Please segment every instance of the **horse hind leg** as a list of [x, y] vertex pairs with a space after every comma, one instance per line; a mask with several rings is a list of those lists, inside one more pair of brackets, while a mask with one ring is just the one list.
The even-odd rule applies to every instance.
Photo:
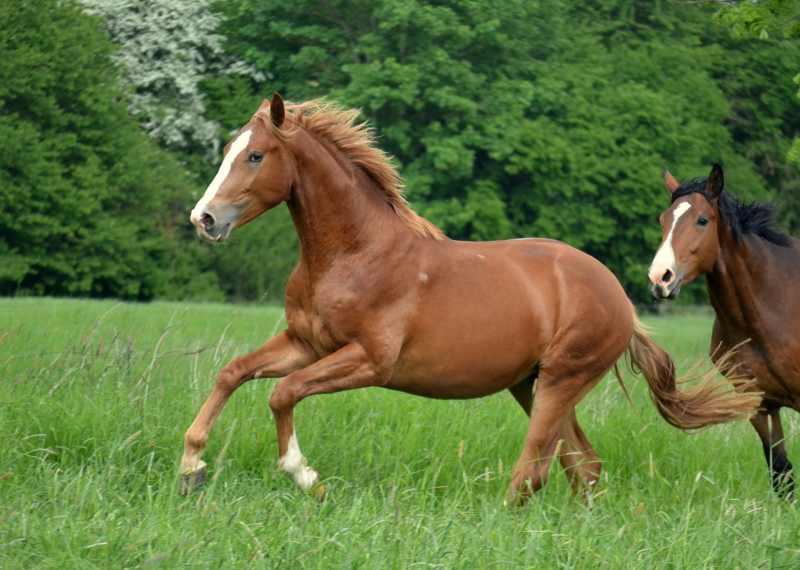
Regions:
[[[539, 383], [522, 454], [513, 471], [511, 483], [506, 494], [505, 503], [510, 506], [524, 504], [531, 495], [543, 487], [546, 483], [552, 459], [557, 453], [557, 448], [565, 423], [572, 420], [575, 405], [601, 380], [608, 370], [604, 370], [602, 374], [592, 373], [585, 373], [562, 374], [555, 376], [543, 371], [539, 378]], [[576, 446], [576, 442], [570, 442], [569, 450]]]
[[574, 407], [564, 423], [560, 436], [562, 443], [559, 459], [570, 482], [573, 491], [576, 495], [580, 493], [587, 494], [591, 493], [600, 477], [602, 465], [600, 460], [577, 421]]
[[788, 458], [785, 445], [785, 440], [780, 417], [780, 407], [773, 407], [766, 410], [760, 410], [751, 419], [751, 423], [756, 430], [761, 440], [767, 463], [771, 471], [772, 486], [776, 493], [783, 498], [793, 498], [794, 494], [793, 467]]

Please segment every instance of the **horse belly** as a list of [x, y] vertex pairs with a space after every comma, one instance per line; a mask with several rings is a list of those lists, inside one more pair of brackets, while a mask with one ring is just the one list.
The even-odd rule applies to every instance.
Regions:
[[487, 291], [473, 291], [473, 295], [460, 297], [460, 302], [451, 299], [425, 304], [429, 308], [419, 319], [396, 364], [389, 388], [428, 397], [450, 399], [478, 398], [507, 389], [528, 375], [539, 362], [545, 335], [542, 331], [542, 323], [549, 320], [538, 314], [523, 287], [507, 294], [481, 295]]

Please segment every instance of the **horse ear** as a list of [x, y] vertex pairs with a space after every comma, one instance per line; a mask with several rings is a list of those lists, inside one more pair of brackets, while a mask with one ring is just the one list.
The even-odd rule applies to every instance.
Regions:
[[283, 124], [285, 117], [285, 111], [284, 102], [281, 96], [275, 91], [270, 107], [270, 115], [275, 126], [279, 127]]
[[665, 165], [664, 167], [664, 175], [665, 185], [668, 190], [672, 194], [677, 190], [680, 185], [679, 183], [669, 171]]
[[260, 111], [266, 108], [270, 105], [270, 101], [268, 99], [264, 99], [261, 104], [258, 110]]
[[716, 199], [722, 193], [724, 186], [724, 179], [722, 167], [717, 163], [715, 163], [709, 176], [706, 192], [710, 197]]

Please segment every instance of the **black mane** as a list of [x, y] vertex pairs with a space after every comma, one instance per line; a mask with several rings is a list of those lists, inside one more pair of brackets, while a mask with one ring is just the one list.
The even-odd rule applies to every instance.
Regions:
[[[723, 190], [718, 197], [717, 208], [724, 223], [731, 229], [735, 245], [740, 244], [742, 234], [753, 234], [776, 245], [786, 247], [790, 245], [790, 237], [774, 228], [777, 205], [769, 200], [762, 203], [751, 202], [747, 203], [740, 201], [738, 197]], [[690, 181], [682, 183], [672, 195], [672, 203], [682, 197], [695, 193], [703, 196], [714, 206], [713, 200], [706, 192], [708, 178], [696, 178]]]

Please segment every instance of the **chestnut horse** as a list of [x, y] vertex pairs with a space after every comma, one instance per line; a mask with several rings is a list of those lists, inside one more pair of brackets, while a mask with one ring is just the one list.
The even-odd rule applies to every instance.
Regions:
[[181, 469], [184, 493], [205, 478], [206, 465], [200, 458], [213, 426], [230, 395], [248, 379], [281, 376], [269, 401], [276, 422], [280, 469], [303, 491], [325, 497], [319, 474], [309, 466], [300, 449], [292, 415], [296, 405], [307, 396], [377, 386], [432, 398], [453, 399], [478, 398], [508, 389], [531, 418], [522, 453], [513, 473], [506, 501], [515, 505], [544, 484], [552, 457], [557, 454], [575, 491], [598, 480], [601, 464], [575, 417], [575, 405], [610, 371], [625, 351], [646, 377], [659, 410], [672, 425], [688, 429], [750, 416], [759, 400], [729, 389], [720, 393], [710, 378], [690, 392], [677, 391], [673, 360], [648, 338], [616, 277], [595, 259], [560, 242], [538, 239], [475, 243], [453, 241], [410, 209], [403, 196], [400, 178], [387, 156], [373, 146], [372, 131], [354, 123], [359, 111], [344, 111], [330, 103], [285, 104], [277, 93], [270, 104], [267, 100], [227, 147], [219, 172], [190, 216], [202, 238], [223, 241], [232, 230], [286, 201], [299, 237], [301, 256], [286, 288], [285, 307], [288, 328], [248, 355], [234, 359], [220, 371], [214, 389], [186, 434]]
[[[796, 285], [800, 274], [800, 241], [772, 229], [776, 208], [770, 202], [745, 204], [725, 191], [722, 168], [716, 163], [707, 179], [696, 179], [680, 185], [665, 167], [665, 183], [672, 196], [672, 205], [660, 218], [663, 231], [662, 243], [648, 272], [652, 294], [659, 298], [676, 299], [682, 286], [704, 273], [710, 301], [716, 313], [712, 334], [711, 355], [723, 374], [735, 367], [737, 374], [755, 378], [758, 389], [764, 392], [762, 409], [750, 419], [762, 442], [765, 455], [772, 473], [772, 485], [781, 494], [791, 494], [793, 490], [792, 466], [787, 457], [779, 410], [784, 406], [800, 411], [800, 291]], [[732, 354], [720, 367], [719, 356], [735, 348]]]

